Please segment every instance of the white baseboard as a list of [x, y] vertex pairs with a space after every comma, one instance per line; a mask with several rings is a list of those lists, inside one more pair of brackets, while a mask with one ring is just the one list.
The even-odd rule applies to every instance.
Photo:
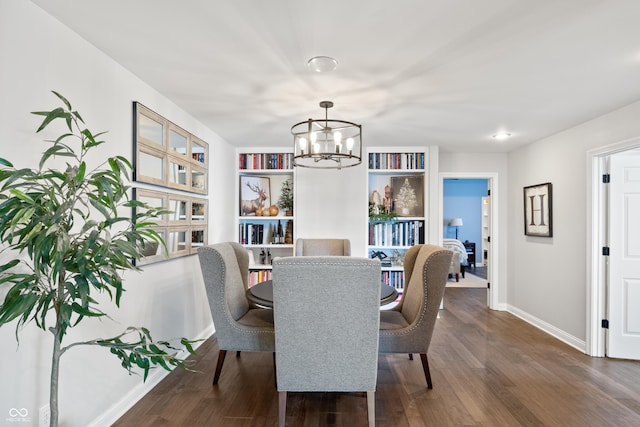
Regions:
[[586, 342], [577, 338], [538, 318], [518, 308], [508, 305], [507, 306], [507, 311], [523, 320], [574, 348], [586, 354], [588, 354], [586, 350]]
[[[126, 394], [120, 400], [88, 425], [91, 427], [101, 427], [110, 426], [115, 422], [165, 378], [170, 372], [160, 368], [151, 373], [145, 382], [141, 383]], [[215, 332], [213, 323], [203, 331], [193, 340], [204, 340], [195, 344], [193, 349], [196, 349]], [[184, 358], [188, 356], [188, 352], [184, 350], [177, 356]]]

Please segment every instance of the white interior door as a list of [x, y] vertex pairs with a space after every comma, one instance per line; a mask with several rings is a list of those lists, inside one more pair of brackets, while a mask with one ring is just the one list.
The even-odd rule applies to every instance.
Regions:
[[610, 165], [609, 240], [610, 255], [609, 260], [609, 296], [608, 301], [609, 327], [607, 347], [607, 356], [617, 358], [640, 359], [640, 220], [640, 155], [624, 153], [611, 156]]

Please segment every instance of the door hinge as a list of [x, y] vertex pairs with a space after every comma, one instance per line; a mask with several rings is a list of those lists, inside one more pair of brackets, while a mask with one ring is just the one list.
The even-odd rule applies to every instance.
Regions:
[[491, 189], [487, 190], [487, 196], [490, 196], [491, 194], [491, 190], [489, 190]]
[[609, 329], [609, 323], [608, 319], [602, 319], [601, 323], [601, 327], [607, 329]]
[[487, 242], [488, 242], [492, 241], [490, 240], [490, 236], [487, 236]]
[[610, 183], [610, 174], [603, 174], [602, 178], [602, 182], [606, 184], [606, 183]]
[[602, 250], [602, 255], [605, 256], [609, 256], [610, 254], [610, 248], [608, 247], [603, 247]]
[[490, 283], [491, 282], [487, 282], [487, 289], [490, 289], [491, 288]]

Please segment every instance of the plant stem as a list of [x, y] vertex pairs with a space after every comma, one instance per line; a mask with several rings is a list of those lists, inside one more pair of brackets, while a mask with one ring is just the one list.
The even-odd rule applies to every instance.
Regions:
[[62, 354], [61, 349], [61, 344], [56, 333], [54, 333], [54, 342], [52, 360], [50, 387], [50, 427], [58, 427], [58, 386], [59, 370], [60, 358]]
[[61, 310], [61, 307], [64, 302], [64, 284], [66, 272], [62, 267], [58, 274], [57, 296], [54, 305], [56, 316], [56, 327], [51, 329], [54, 337], [50, 387], [50, 427], [57, 427], [59, 411], [58, 404], [59, 372], [60, 358], [64, 352], [61, 348], [61, 344], [62, 337], [61, 333], [64, 321]]

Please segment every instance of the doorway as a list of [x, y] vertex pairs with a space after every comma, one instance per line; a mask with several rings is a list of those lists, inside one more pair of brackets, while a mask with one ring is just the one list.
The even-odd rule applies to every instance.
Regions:
[[[587, 276], [590, 280], [587, 295], [587, 332], [586, 349], [591, 356], [602, 357], [610, 354], [609, 339], [621, 339], [619, 328], [625, 327], [633, 332], [635, 321], [633, 315], [638, 309], [629, 310], [628, 304], [625, 310], [619, 297], [622, 286], [627, 286], [624, 293], [632, 296], [632, 301], [636, 301], [637, 286], [633, 286], [633, 275], [626, 275], [625, 285], [616, 269], [621, 265], [624, 251], [619, 243], [620, 234], [624, 237], [626, 249], [633, 249], [634, 241], [627, 235], [628, 231], [620, 232], [623, 205], [614, 199], [621, 190], [619, 180], [612, 173], [611, 177], [618, 181], [612, 186], [605, 177], [609, 175], [611, 159], [630, 159], [637, 155], [640, 148], [640, 138], [634, 138], [620, 143], [589, 151], [588, 155], [591, 190], [588, 194], [588, 204], [591, 208], [588, 212], [587, 222], [590, 226], [588, 232], [589, 255], [587, 261]], [[625, 354], [625, 358], [640, 359], [640, 350]], [[630, 202], [632, 208], [634, 201], [629, 199], [624, 205], [628, 210]], [[625, 333], [625, 338], [633, 338], [634, 333]], [[608, 256], [602, 251], [609, 250], [610, 245], [616, 245], [611, 247]], [[618, 329], [606, 329], [607, 325]], [[611, 321], [617, 322], [612, 326]]]
[[[445, 180], [485, 180], [489, 196], [487, 202], [486, 217], [487, 241], [484, 245], [482, 231], [478, 231], [480, 237], [477, 238], [475, 256], [477, 264], [484, 263], [484, 256], [486, 250], [487, 298], [487, 304], [490, 309], [497, 309], [498, 305], [499, 286], [497, 273], [499, 261], [498, 253], [498, 207], [499, 203], [498, 192], [498, 180], [497, 173], [439, 173], [439, 198], [438, 241], [441, 246], [444, 238], [450, 237], [448, 233], [451, 229], [447, 226], [452, 220], [444, 213], [444, 192]], [[480, 213], [477, 221], [482, 222]]]

